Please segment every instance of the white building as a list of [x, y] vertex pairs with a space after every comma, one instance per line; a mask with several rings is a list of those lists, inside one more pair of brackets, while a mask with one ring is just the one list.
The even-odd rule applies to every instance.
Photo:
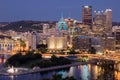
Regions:
[[0, 35], [0, 52], [2, 53], [6, 53], [4, 54], [8, 53], [12, 54], [15, 53], [20, 50], [20, 41], [18, 40], [16, 40], [8, 36]]
[[48, 49], [52, 51], [59, 50], [63, 50], [67, 48], [67, 41], [66, 37], [58, 37], [60, 36], [54, 37], [56, 36], [52, 36], [48, 38], [47, 43], [48, 45]]
[[26, 46], [26, 49], [28, 50], [32, 49], [30, 50], [35, 50], [36, 48], [36, 43], [37, 45], [36, 41], [36, 37], [37, 33], [35, 32], [20, 32], [15, 36], [14, 37], [14, 38], [18, 38], [25, 42]]

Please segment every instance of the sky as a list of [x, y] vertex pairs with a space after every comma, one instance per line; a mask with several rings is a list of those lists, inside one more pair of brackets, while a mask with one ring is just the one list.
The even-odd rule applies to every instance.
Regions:
[[62, 12], [64, 16], [64, 18], [66, 18], [70, 17], [77, 20], [81, 20], [82, 12], [82, 6], [85, 5], [92, 5], [93, 11], [93, 13], [95, 9], [96, 11], [100, 10], [104, 10], [109, 8], [112, 9], [113, 13], [112, 11], [113, 21], [115, 21], [120, 22], [120, 0], [0, 0], [0, 22], [16, 21], [25, 20], [42, 21], [58, 21], [60, 19], [61, 15]]

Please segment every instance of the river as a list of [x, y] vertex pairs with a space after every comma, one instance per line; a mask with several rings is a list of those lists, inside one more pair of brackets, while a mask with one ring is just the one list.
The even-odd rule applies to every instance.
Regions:
[[[120, 69], [119, 71], [120, 65], [116, 65], [118, 66], [118, 69], [112, 68], [103, 68], [100, 66], [93, 64], [86, 64], [88, 65], [84, 65], [74, 66], [63, 69], [48, 71], [44, 72], [36, 73], [29, 74], [16, 76], [2, 76], [1, 74], [0, 79], [1, 80], [41, 80], [45, 78], [50, 78], [48, 79], [52, 78], [52, 75], [57, 74], [61, 74], [62, 76], [62, 78], [64, 78], [68, 76], [69, 77], [73, 76], [76, 80], [120, 80]], [[115, 64], [114, 66], [116, 66]]]

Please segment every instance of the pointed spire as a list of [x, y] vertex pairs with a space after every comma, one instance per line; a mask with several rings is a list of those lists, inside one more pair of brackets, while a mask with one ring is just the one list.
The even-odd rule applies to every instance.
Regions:
[[61, 18], [63, 18], [63, 12], [61, 12]]
[[61, 21], [64, 21], [63, 14], [63, 12], [61, 12]]
[[61, 13], [61, 18], [59, 22], [58, 23], [58, 30], [68, 30], [67, 25], [63, 17], [63, 13]]

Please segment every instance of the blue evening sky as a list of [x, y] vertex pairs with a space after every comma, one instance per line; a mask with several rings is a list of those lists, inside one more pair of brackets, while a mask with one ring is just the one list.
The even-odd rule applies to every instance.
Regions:
[[113, 21], [118, 21], [119, 23], [120, 19], [120, 0], [0, 0], [0, 22], [7, 21], [11, 21], [28, 20], [45, 20], [43, 21], [52, 20], [59, 20], [61, 15], [61, 11], [63, 13], [65, 18], [66, 18], [70, 17], [74, 19], [81, 20], [82, 10], [82, 5], [92, 5], [93, 9], [93, 11], [96, 10], [104, 10], [108, 8], [111, 8], [113, 11]]

